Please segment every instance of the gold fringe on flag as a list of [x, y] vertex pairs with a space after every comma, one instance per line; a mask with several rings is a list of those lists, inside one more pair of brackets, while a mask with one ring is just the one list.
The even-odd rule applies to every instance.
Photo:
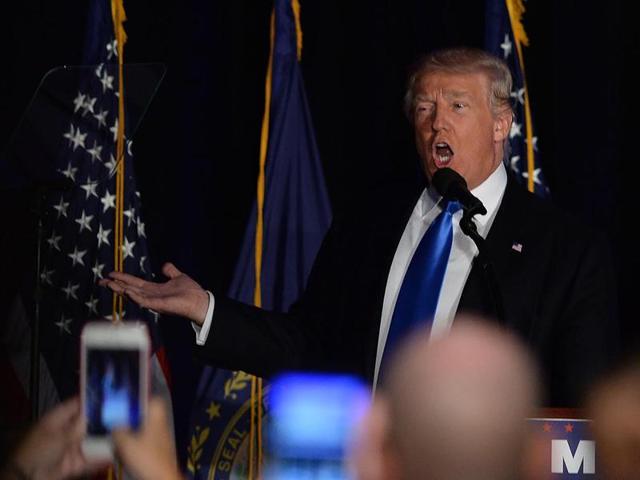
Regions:
[[535, 167], [534, 147], [533, 140], [533, 130], [529, 98], [525, 72], [524, 60], [522, 50], [522, 46], [529, 46], [529, 41], [522, 20], [525, 10], [523, 0], [505, 0], [510, 19], [511, 26], [522, 73], [523, 77], [525, 110], [525, 122], [527, 146], [527, 170], [528, 174], [527, 187], [530, 192], [534, 192], [534, 181], [535, 177], [534, 173]]
[[[118, 61], [118, 109], [116, 147], [116, 200], [114, 236], [114, 267], [116, 271], [123, 272], [124, 206], [124, 185], [125, 163], [124, 158], [125, 140], [124, 136], [125, 126], [124, 97], [124, 84], [123, 69], [124, 47], [127, 40], [127, 36], [123, 26], [126, 16], [122, 0], [111, 0], [111, 7]], [[123, 297], [114, 293], [113, 298], [112, 318], [114, 323], [122, 320], [123, 304]]]
[[[259, 168], [257, 184], [257, 214], [255, 240], [255, 273], [254, 306], [262, 307], [261, 284], [262, 260], [264, 232], [264, 208], [265, 186], [266, 160], [269, 137], [273, 57], [275, 38], [275, 12], [273, 10], [270, 21], [270, 49], [265, 84], [265, 104], [261, 132], [261, 138], [259, 158]], [[259, 479], [262, 462], [262, 424], [263, 412], [262, 408], [263, 382], [261, 378], [252, 377], [251, 394], [251, 417], [249, 441], [248, 480]], [[296, 33], [297, 59], [301, 61], [302, 47], [302, 32], [300, 20], [300, 5], [298, 0], [291, 0], [291, 5], [295, 19]]]

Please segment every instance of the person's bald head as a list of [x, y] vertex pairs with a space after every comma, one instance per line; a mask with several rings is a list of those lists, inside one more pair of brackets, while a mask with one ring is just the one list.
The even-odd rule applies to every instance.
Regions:
[[394, 449], [401, 478], [420, 478], [494, 480], [515, 478], [520, 467], [519, 461], [526, 442], [526, 417], [530, 415], [537, 400], [538, 388], [534, 366], [524, 348], [510, 335], [475, 318], [457, 318], [449, 336], [431, 340], [426, 332], [414, 335], [393, 360], [381, 400], [387, 410], [389, 431], [388, 440], [390, 448]]

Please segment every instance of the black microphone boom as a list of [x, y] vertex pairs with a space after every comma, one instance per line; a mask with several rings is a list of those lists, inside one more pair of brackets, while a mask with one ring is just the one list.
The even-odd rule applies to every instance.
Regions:
[[457, 200], [468, 213], [471, 216], [478, 214], [485, 215], [487, 211], [482, 202], [469, 191], [465, 179], [455, 171], [449, 168], [441, 168], [436, 171], [432, 179], [433, 184], [436, 190], [441, 196], [447, 200]]

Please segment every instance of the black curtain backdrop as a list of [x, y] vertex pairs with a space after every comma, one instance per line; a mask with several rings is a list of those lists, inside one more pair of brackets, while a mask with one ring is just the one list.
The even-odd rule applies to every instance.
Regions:
[[[162, 61], [169, 71], [134, 141], [134, 153], [152, 259], [156, 270], [169, 259], [214, 292], [227, 291], [249, 210], [254, 198], [268, 46], [270, 1], [200, 1], [126, 0], [128, 42], [125, 52], [127, 62]], [[640, 332], [635, 316], [635, 279], [639, 258], [633, 229], [637, 215], [633, 195], [640, 170], [635, 149], [637, 97], [634, 73], [640, 44], [631, 7], [621, 0], [602, 2], [528, 0], [525, 24], [532, 45], [525, 50], [526, 69], [544, 169], [555, 203], [608, 233], [615, 254], [624, 348], [628, 354], [636, 350]], [[461, 45], [483, 46], [484, 1], [301, 0], [304, 46], [302, 62], [309, 100], [334, 211], [342, 210], [373, 185], [393, 177], [401, 178], [416, 175], [416, 156], [409, 127], [402, 114], [401, 103], [407, 69], [419, 54], [438, 47]], [[87, 2], [80, 0], [60, 2], [35, 0], [12, 3], [0, 32], [4, 63], [0, 68], [0, 145], [4, 145], [43, 74], [53, 66], [80, 63]], [[4, 215], [1, 230], [3, 302], [20, 286], [16, 276], [33, 268], [33, 224], [25, 198], [2, 199]], [[185, 320], [168, 318], [161, 321], [173, 369], [178, 447], [184, 453], [188, 414], [199, 370], [189, 354], [194, 332]]]

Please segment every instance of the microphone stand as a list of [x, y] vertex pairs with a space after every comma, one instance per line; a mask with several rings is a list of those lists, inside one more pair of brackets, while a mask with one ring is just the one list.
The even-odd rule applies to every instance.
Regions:
[[501, 292], [497, 279], [493, 265], [487, 253], [485, 239], [478, 233], [476, 224], [473, 220], [473, 216], [478, 213], [486, 213], [486, 209], [480, 204], [480, 207], [470, 208], [471, 209], [464, 208], [462, 217], [460, 221], [460, 226], [463, 232], [473, 240], [478, 249], [479, 253], [477, 259], [480, 263], [483, 273], [488, 285], [491, 298], [495, 308], [497, 320], [501, 323], [505, 322], [504, 310]]

